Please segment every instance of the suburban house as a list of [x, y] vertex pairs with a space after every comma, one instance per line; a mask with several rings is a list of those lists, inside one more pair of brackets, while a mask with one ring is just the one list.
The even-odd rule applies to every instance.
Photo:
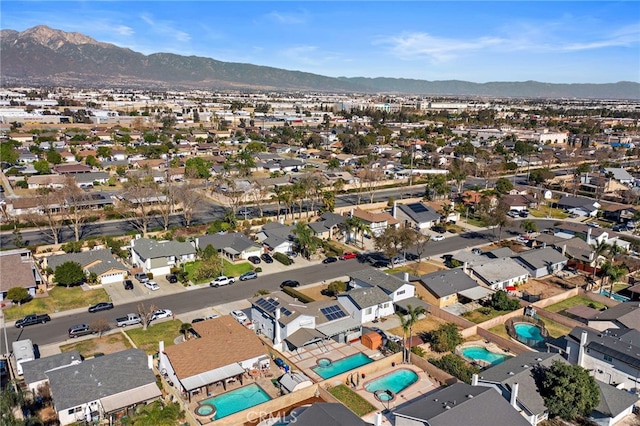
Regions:
[[187, 394], [190, 401], [191, 396], [203, 392], [207, 394], [219, 386], [224, 390], [228, 380], [238, 380], [242, 383], [246, 372], [255, 369], [267, 368], [270, 364], [270, 358], [267, 352], [267, 348], [256, 334], [228, 315], [193, 324], [192, 327], [198, 337], [186, 341], [178, 345], [174, 345], [164, 348], [164, 342], [160, 342], [159, 353], [159, 371], [166, 372], [168, 379], [172, 381], [180, 391]]
[[172, 268], [186, 262], [195, 260], [196, 256], [196, 249], [191, 243], [175, 241], [158, 241], [151, 239], [137, 237], [131, 240], [131, 261], [134, 265], [143, 269], [143, 272], [150, 273], [154, 275], [165, 275], [169, 274]]
[[564, 338], [565, 348], [556, 346], [571, 364], [576, 364], [592, 372], [593, 377], [607, 384], [624, 389], [637, 392], [640, 387], [640, 345], [636, 342], [640, 342], [640, 332], [635, 329], [611, 329], [599, 331], [586, 327], [576, 327]]
[[440, 221], [441, 215], [432, 208], [421, 202], [417, 202], [405, 205], [394, 203], [393, 212], [393, 217], [395, 218], [406, 226], [419, 230], [423, 230], [428, 229]]
[[320, 301], [303, 304], [280, 290], [263, 296], [259, 296], [249, 299], [252, 305], [251, 314], [251, 320], [259, 333], [273, 341], [274, 347], [284, 347], [289, 350], [294, 350], [312, 344], [319, 344], [326, 339], [331, 339], [343, 343], [359, 338], [361, 334], [361, 323], [348, 315], [347, 311], [336, 300]]
[[564, 195], [557, 203], [557, 207], [566, 210], [570, 213], [583, 217], [587, 216], [596, 217], [598, 210], [601, 206], [598, 202], [590, 198]]
[[247, 259], [252, 256], [260, 256], [263, 252], [263, 246], [254, 242], [242, 233], [234, 232], [223, 234], [213, 234], [201, 236], [195, 239], [195, 245], [198, 250], [204, 250], [209, 244], [226, 257], [232, 260]]
[[74, 262], [81, 265], [87, 276], [92, 273], [96, 274], [99, 282], [102, 284], [108, 284], [116, 282], [122, 282], [127, 276], [128, 272], [128, 268], [120, 262], [116, 260], [109, 249], [94, 250], [50, 256], [43, 258], [45, 268], [50, 267], [54, 272], [57, 267], [66, 262]]
[[603, 173], [608, 176], [609, 176], [622, 184], [629, 185], [633, 183], [635, 179], [632, 175], [623, 168], [603, 168]]
[[362, 324], [388, 316], [393, 315], [395, 312], [391, 297], [378, 287], [372, 287], [368, 288], [357, 288], [337, 295], [338, 302], [347, 310], [350, 315]]
[[478, 300], [489, 296], [494, 292], [481, 286], [474, 280], [461, 268], [456, 268], [447, 270], [438, 271], [427, 274], [420, 277], [419, 282], [427, 291], [424, 300], [430, 304], [438, 307], [443, 308], [465, 300]]
[[372, 235], [376, 237], [382, 234], [389, 226], [397, 227], [399, 223], [391, 214], [385, 211], [377, 212], [368, 211], [357, 208], [351, 210], [350, 216], [360, 219], [370, 230]]
[[533, 241], [533, 248], [547, 246], [553, 247], [558, 250], [567, 257], [583, 264], [592, 265], [595, 259], [594, 252], [594, 247], [581, 238], [575, 237], [568, 239], [553, 235], [545, 234], [539, 234]]
[[602, 331], [610, 328], [629, 329], [633, 329], [640, 330], [640, 305], [636, 302], [624, 302], [600, 312], [589, 319], [588, 326], [594, 329]]
[[124, 415], [131, 415], [133, 407], [155, 400], [161, 396], [161, 392], [156, 383], [156, 377], [152, 369], [152, 359], [141, 349], [129, 349], [124, 351], [97, 357], [61, 368], [50, 370], [45, 373], [48, 379], [55, 410], [62, 425], [96, 421], [105, 419], [112, 423]]
[[603, 216], [606, 219], [613, 220], [620, 223], [626, 223], [635, 221], [636, 214], [640, 211], [637, 207], [632, 205], [628, 205], [612, 204], [607, 203], [602, 206]]
[[315, 236], [319, 238], [327, 240], [331, 239], [335, 236], [339, 226], [343, 224], [346, 219], [345, 217], [331, 212], [327, 212], [322, 215], [316, 222], [309, 223], [308, 225], [313, 231]]
[[615, 244], [624, 249], [628, 249], [630, 247], [630, 243], [619, 238], [610, 230], [606, 228], [594, 228], [581, 223], [569, 222], [562, 222], [554, 226], [554, 235], [568, 239], [576, 237], [581, 238], [591, 245], [595, 245], [603, 242], [611, 245]]
[[9, 289], [15, 287], [22, 287], [26, 289], [31, 297], [35, 296], [38, 287], [43, 281], [40, 275], [32, 257], [31, 251], [27, 249], [15, 249], [13, 250], [0, 251], [0, 264], [3, 268], [0, 268], [0, 301], [5, 300]]
[[493, 290], [506, 290], [507, 287], [511, 287], [526, 282], [528, 278], [529, 274], [527, 270], [512, 258], [499, 258], [501, 259], [487, 260], [486, 262], [473, 265], [470, 269], [473, 273], [474, 277], [476, 277]]
[[515, 259], [518, 262], [528, 270], [530, 276], [534, 278], [539, 278], [554, 274], [554, 273], [563, 269], [567, 264], [568, 259], [561, 253], [555, 249], [550, 247], [541, 248], [529, 250], [519, 253]]
[[378, 287], [391, 297], [391, 300], [395, 303], [405, 299], [412, 298], [415, 296], [415, 286], [408, 281], [408, 274], [402, 279], [373, 268], [362, 270], [349, 273], [349, 288], [353, 289], [358, 288], [367, 288]]
[[599, 380], [596, 380], [599, 390], [599, 402], [597, 406], [590, 415], [590, 419], [600, 426], [614, 426], [625, 417], [632, 414], [634, 409], [638, 404], [639, 400], [638, 396], [605, 383]]
[[23, 378], [27, 386], [33, 393], [38, 395], [40, 386], [46, 386], [48, 382], [47, 372], [56, 369], [62, 368], [81, 363], [83, 359], [77, 350], [71, 350], [71, 351], [40, 358], [22, 363]]
[[256, 234], [256, 237], [259, 242], [271, 252], [276, 252], [285, 253], [293, 250], [294, 244], [294, 239], [292, 234], [293, 226], [289, 226], [274, 222], [263, 225], [262, 230]]
[[519, 211], [525, 210], [536, 205], [536, 200], [529, 196], [525, 195], [515, 194], [517, 195], [505, 195], [501, 198], [501, 202], [508, 206], [510, 210], [514, 210]]
[[534, 374], [535, 370], [541, 367], [546, 368], [550, 367], [554, 361], [565, 361], [559, 354], [555, 353], [525, 352], [517, 356], [508, 358], [503, 362], [488, 368], [472, 378], [473, 386], [489, 387], [494, 389], [519, 412], [530, 424], [534, 426], [543, 421], [548, 419], [548, 411], [538, 388]]
[[28, 189], [49, 188], [53, 188], [57, 189], [64, 188], [65, 184], [67, 180], [67, 176], [55, 174], [48, 175], [36, 175], [28, 177]]
[[471, 385], [461, 382], [451, 385], [414, 400], [393, 412], [395, 419], [395, 426], [442, 426], [461, 425], [486, 426], [506, 425], [513, 426], [529, 426], [527, 420], [497, 392], [492, 389]]
[[340, 403], [336, 403], [316, 402], [295, 417], [295, 423], [293, 421], [289, 424], [295, 424], [309, 426], [374, 426], [364, 421], [344, 405]]

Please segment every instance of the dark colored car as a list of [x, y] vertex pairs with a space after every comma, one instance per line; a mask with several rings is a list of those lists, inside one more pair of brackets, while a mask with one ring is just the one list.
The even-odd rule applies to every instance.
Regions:
[[327, 264], [337, 262], [338, 260], [338, 258], [334, 257], [326, 257], [322, 262], [323, 264]]
[[94, 305], [90, 307], [89, 306], [88, 312], [93, 313], [101, 311], [113, 309], [114, 307], [113, 303], [107, 302], [101, 302], [99, 303]]
[[132, 290], [134, 289], [134, 285], [132, 281], [128, 279], [126, 280], [124, 280], [123, 285], [125, 290]]
[[92, 329], [89, 325], [85, 324], [79, 324], [73, 326], [68, 329], [68, 336], [71, 338], [75, 338], [91, 334], [95, 334], [99, 331]]
[[250, 256], [248, 259], [251, 263], [256, 265], [261, 263], [261, 261], [259, 257], [257, 256]]
[[297, 281], [293, 280], [286, 280], [282, 282], [280, 286], [281, 288], [286, 287], [299, 287], [300, 285], [301, 284]]
[[261, 255], [261, 259], [266, 263], [269, 264], [273, 263], [273, 258], [268, 254], [266, 253]]
[[177, 276], [173, 274], [170, 274], [166, 276], [166, 278], [168, 282], [173, 284], [178, 282], [178, 280]]
[[381, 260], [377, 260], [371, 264], [375, 268], [385, 268], [390, 266], [390, 265], [389, 261]]
[[48, 314], [30, 314], [21, 319], [15, 321], [15, 328], [22, 328], [26, 326], [42, 323], [43, 324], [52, 320]]
[[431, 230], [435, 231], [435, 232], [443, 234], [446, 233], [446, 228], [442, 226], [436, 225], [431, 228]]

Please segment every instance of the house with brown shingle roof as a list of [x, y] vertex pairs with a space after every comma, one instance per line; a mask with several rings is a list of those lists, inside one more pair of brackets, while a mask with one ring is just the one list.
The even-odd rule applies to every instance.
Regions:
[[190, 395], [199, 391], [209, 393], [210, 389], [220, 385], [224, 388], [228, 379], [238, 380], [242, 383], [247, 372], [269, 366], [270, 360], [265, 344], [254, 333], [228, 315], [220, 317], [196, 323], [191, 326], [198, 337], [179, 344], [164, 348], [161, 342], [159, 354], [159, 368], [161, 372], [166, 371], [168, 378], [182, 391]]
[[27, 289], [31, 298], [36, 295], [37, 286], [42, 283], [42, 279], [36, 267], [31, 255], [31, 251], [27, 249], [18, 249], [0, 252], [0, 263], [2, 266], [0, 269], [0, 301], [5, 300], [8, 290], [13, 287], [22, 287]]
[[384, 232], [387, 227], [398, 227], [399, 221], [396, 219], [389, 213], [385, 211], [378, 212], [368, 211], [356, 208], [351, 211], [351, 216], [358, 218], [368, 225], [371, 232], [374, 236], [378, 236]]

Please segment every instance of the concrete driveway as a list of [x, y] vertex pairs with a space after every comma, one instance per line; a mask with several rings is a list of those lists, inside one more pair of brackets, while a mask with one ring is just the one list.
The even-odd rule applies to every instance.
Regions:
[[133, 290], [125, 290], [122, 282], [108, 284], [104, 284], [103, 287], [109, 295], [112, 302], [117, 305], [133, 302], [137, 300], [142, 300], [149, 299], [154, 297], [163, 296], [179, 293], [186, 291], [185, 287], [181, 283], [170, 284], [165, 277], [159, 276], [154, 278], [154, 281], [159, 284], [160, 289], [153, 291], [145, 287], [143, 283], [141, 283], [134, 279], [132, 280], [133, 284]]

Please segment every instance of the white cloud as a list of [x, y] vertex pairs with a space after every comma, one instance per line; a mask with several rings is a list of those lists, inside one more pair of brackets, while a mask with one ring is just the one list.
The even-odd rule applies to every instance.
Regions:
[[308, 22], [309, 16], [307, 12], [294, 13], [290, 12], [284, 12], [274, 11], [265, 15], [268, 19], [272, 20], [280, 24], [297, 25], [304, 24]]
[[175, 29], [169, 21], [156, 21], [148, 14], [143, 14], [139, 17], [149, 26], [150, 31], [170, 38], [181, 42], [186, 42], [191, 40], [191, 37], [188, 33], [181, 30]]
[[119, 35], [124, 36], [131, 36], [134, 34], [134, 30], [130, 27], [123, 25], [119, 25], [114, 28], [116, 33]]

